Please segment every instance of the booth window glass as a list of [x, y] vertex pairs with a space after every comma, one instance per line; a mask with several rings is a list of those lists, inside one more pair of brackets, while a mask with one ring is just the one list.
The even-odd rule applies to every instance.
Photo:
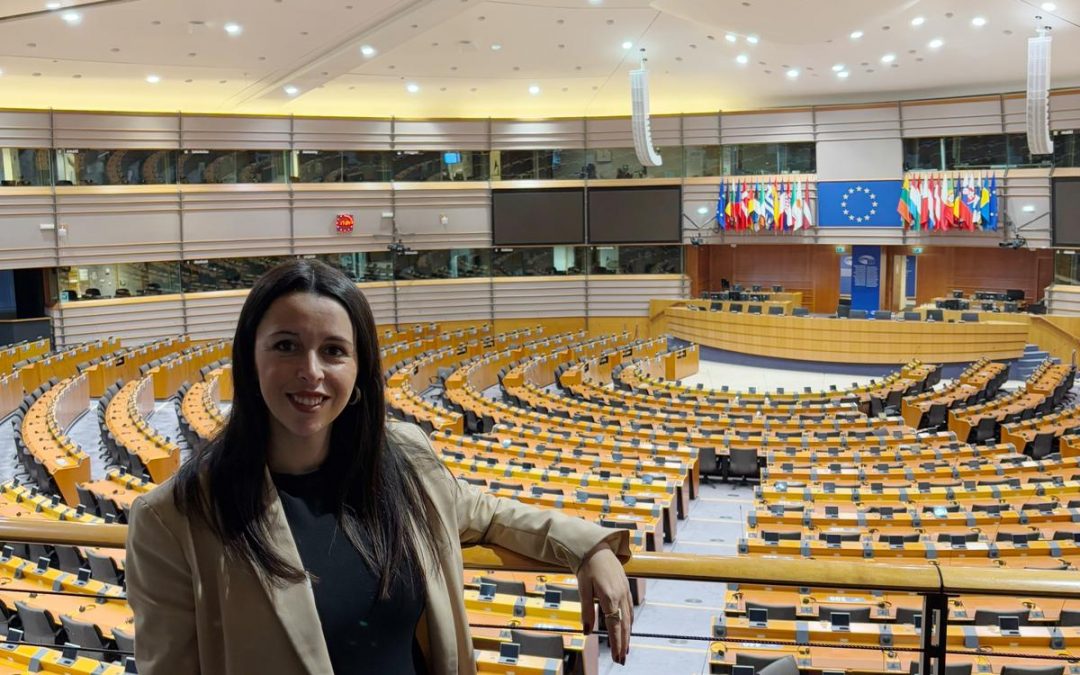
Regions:
[[175, 152], [168, 150], [114, 150], [67, 149], [56, 151], [56, 185], [124, 185], [167, 184], [176, 183], [175, 166]]
[[813, 142], [807, 143], [770, 143], [727, 145], [723, 147], [723, 169], [725, 175], [752, 175], [798, 173], [812, 173], [816, 171], [816, 148]]
[[164, 262], [122, 263], [88, 266], [73, 266], [56, 268], [60, 302], [72, 301], [132, 297], [180, 293], [181, 283], [179, 269], [180, 263], [176, 261]]
[[1008, 165], [1008, 144], [1005, 135], [997, 134], [993, 135], [948, 137], [944, 139], [947, 164], [946, 169], [964, 169], [1002, 167]]
[[392, 162], [392, 180], [399, 182], [478, 181], [487, 180], [489, 173], [489, 157], [487, 151], [398, 151], [393, 153]]
[[52, 182], [52, 174], [50, 162], [51, 151], [47, 149], [1, 148], [0, 152], [0, 186], [50, 186]]
[[492, 180], [563, 180], [582, 179], [586, 177], [588, 163], [585, 150], [553, 150], [495, 150], [490, 152], [490, 174]]
[[1076, 132], [1070, 130], [1053, 134], [1054, 146], [1053, 163], [1055, 167], [1080, 167], [1080, 131]]
[[582, 274], [585, 257], [585, 247], [557, 246], [555, 247], [530, 247], [496, 248], [492, 250], [491, 267], [493, 276], [499, 277], [518, 276], [553, 276]]
[[675, 245], [670, 246], [598, 246], [590, 248], [590, 274], [598, 275], [607, 274], [678, 274], [682, 272], [682, 247]]
[[1080, 251], [1072, 249], [1055, 251], [1055, 283], [1074, 285], [1080, 285]]
[[276, 183], [286, 182], [288, 172], [286, 167], [287, 151], [260, 151], [186, 150], [181, 153], [179, 161], [179, 179], [181, 183], [199, 184]]
[[186, 260], [180, 263], [182, 289], [186, 292], [202, 292], [222, 290], [250, 289], [258, 277], [275, 266], [291, 258], [287, 256], [262, 256], [242, 258], [200, 259]]
[[395, 279], [400, 280], [431, 279], [450, 279], [484, 277], [489, 276], [490, 264], [490, 253], [488, 249], [441, 249], [416, 251], [394, 256]]
[[[685, 176], [690, 177], [717, 176], [721, 175], [723, 160], [723, 147], [718, 145], [709, 146], [684, 146], [683, 163]], [[665, 163], [667, 158], [665, 154]]]
[[904, 160], [904, 167], [906, 171], [919, 171], [924, 170], [939, 171], [944, 170], [943, 139], [936, 137], [934, 138], [908, 138], [903, 140]]
[[1049, 167], [1053, 165], [1053, 154], [1031, 155], [1027, 141], [1027, 135], [1023, 133], [1007, 134], [1007, 162], [1009, 167], [1030, 167], [1034, 168]]

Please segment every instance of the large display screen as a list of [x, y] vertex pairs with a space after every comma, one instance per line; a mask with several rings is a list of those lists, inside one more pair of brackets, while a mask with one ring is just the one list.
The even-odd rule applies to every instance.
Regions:
[[1080, 247], [1080, 177], [1063, 177], [1052, 179], [1052, 218], [1053, 246], [1061, 246]]
[[498, 246], [531, 245], [565, 245], [585, 243], [585, 201], [583, 188], [555, 188], [551, 189], [527, 189], [493, 190], [493, 245]]
[[681, 188], [677, 186], [666, 187], [614, 188], [591, 188], [588, 195], [589, 233], [589, 242], [595, 244], [680, 243], [682, 221]]

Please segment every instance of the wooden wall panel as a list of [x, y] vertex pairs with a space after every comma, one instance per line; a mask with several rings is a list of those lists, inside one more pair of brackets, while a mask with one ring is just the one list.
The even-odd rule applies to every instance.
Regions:
[[1014, 288], [1024, 290], [1029, 301], [1041, 299], [1045, 289], [1052, 281], [1053, 250], [1023, 250], [949, 247], [927, 247], [917, 262], [917, 300], [919, 304], [929, 302], [936, 297], [946, 296], [954, 289], [963, 289], [967, 295], [979, 290], [1003, 291]]
[[698, 247], [696, 264], [688, 264], [687, 273], [692, 277], [692, 286], [697, 293], [708, 290], [720, 291], [722, 279], [748, 286], [755, 284], [766, 286], [781, 284], [788, 290], [803, 292], [805, 305], [813, 312], [829, 313], [835, 311], [839, 295], [839, 257], [832, 246], [798, 245], [710, 245]]

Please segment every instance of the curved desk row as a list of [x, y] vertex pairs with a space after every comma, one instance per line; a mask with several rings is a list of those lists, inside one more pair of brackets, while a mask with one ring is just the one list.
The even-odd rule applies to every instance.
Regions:
[[915, 356], [923, 361], [949, 363], [975, 361], [983, 357], [994, 360], [1020, 358], [1028, 337], [1027, 327], [1021, 324], [1002, 322], [962, 323], [845, 319], [738, 314], [689, 310], [683, 307], [670, 307], [664, 310], [669, 332], [674, 336], [697, 344], [745, 354], [808, 361], [878, 364], [905, 364]]

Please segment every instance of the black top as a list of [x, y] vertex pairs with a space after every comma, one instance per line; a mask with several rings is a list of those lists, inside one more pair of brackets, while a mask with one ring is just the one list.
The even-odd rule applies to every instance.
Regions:
[[359, 673], [399, 673], [424, 675], [426, 671], [415, 635], [415, 628], [427, 602], [420, 574], [413, 574], [411, 583], [401, 580], [392, 585], [389, 600], [378, 600], [378, 579], [345, 535], [338, 518], [328, 506], [326, 483], [322, 469], [305, 475], [272, 474], [292, 534], [305, 569], [317, 578], [313, 582], [314, 598], [335, 675]]

